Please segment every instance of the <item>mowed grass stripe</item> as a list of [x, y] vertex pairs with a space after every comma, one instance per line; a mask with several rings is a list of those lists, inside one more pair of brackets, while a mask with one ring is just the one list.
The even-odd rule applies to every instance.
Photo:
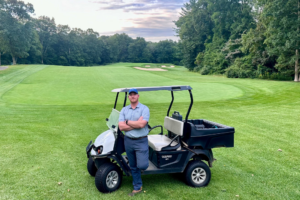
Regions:
[[14, 71], [15, 72], [10, 73], [0, 76], [0, 86], [1, 84], [0, 90], [0, 94], [1, 100], [3, 94], [19, 84], [20, 83], [26, 78], [31, 75], [37, 72], [46, 68], [47, 66], [30, 65], [28, 66], [24, 66], [18, 70]]
[[[212, 180], [207, 188], [191, 188], [186, 186], [178, 174], [151, 175], [143, 176], [144, 188], [146, 192], [134, 198], [138, 199], [236, 199], [238, 194], [240, 199], [298, 199], [300, 192], [299, 144], [300, 140], [299, 119], [297, 114], [300, 110], [300, 85], [296, 83], [245, 79], [229, 79], [213, 76], [202, 76], [177, 67], [167, 72], [147, 72], [130, 69], [136, 64], [128, 63], [119, 63], [110, 66], [83, 68], [51, 66], [30, 76], [3, 96], [7, 104], [0, 105], [0, 199], [130, 199], [126, 196], [132, 188], [131, 177], [125, 177], [121, 189], [111, 194], [102, 194], [95, 188], [94, 178], [89, 176], [86, 170], [86, 161], [85, 148], [90, 139], [94, 139], [102, 132], [106, 130], [105, 119], [111, 111], [115, 95], [110, 92], [113, 88], [136, 85], [141, 86], [176, 84], [192, 84], [195, 101], [190, 117], [206, 119], [235, 127], [235, 148], [221, 148], [213, 150], [216, 161], [212, 169]], [[150, 125], [162, 124], [170, 101], [170, 93], [141, 93], [141, 101], [149, 106], [151, 112]], [[184, 117], [188, 106], [189, 97], [187, 92], [176, 92], [174, 106], [171, 112], [175, 110], [180, 111]], [[125, 96], [120, 95], [119, 109]], [[64, 92], [56, 96], [58, 89]], [[205, 90], [218, 92], [205, 93]], [[33, 95], [26, 96], [26, 92]], [[224, 93], [218, 94], [221, 89]], [[205, 99], [206, 94], [211, 96]], [[57, 182], [63, 183], [60, 187]]]
[[[6, 94], [4, 98], [7, 102], [14, 104], [51, 105], [86, 105], [106, 103], [112, 103], [111, 100], [116, 94], [109, 92], [113, 89], [127, 87], [137, 87], [175, 85], [191, 85], [195, 91], [195, 101], [211, 101], [238, 97], [243, 95], [243, 91], [234, 86], [220, 83], [193, 83], [191, 84], [187, 81], [181, 81], [162, 76], [158, 73], [183, 73], [180, 71], [151, 73], [137, 70], [132, 68], [123, 66], [119, 64], [110, 66], [82, 68], [78, 67], [60, 67], [52, 66], [29, 78], [24, 81], [15, 88]], [[166, 103], [170, 101], [170, 94], [164, 91], [149, 93], [143, 93], [142, 100], [146, 103]], [[189, 95], [183, 92], [174, 94], [177, 102], [189, 102]]]

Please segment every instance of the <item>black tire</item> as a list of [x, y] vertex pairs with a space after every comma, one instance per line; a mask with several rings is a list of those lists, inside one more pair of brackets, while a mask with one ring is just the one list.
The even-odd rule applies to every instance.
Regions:
[[[97, 171], [95, 178], [95, 184], [98, 190], [103, 193], [107, 193], [116, 191], [121, 185], [123, 176], [123, 174], [121, 170], [116, 164], [112, 163], [103, 163], [105, 164], [101, 165]], [[109, 179], [109, 181], [106, 180]]]
[[204, 162], [195, 160], [189, 163], [185, 171], [185, 174], [184, 174], [187, 185], [188, 185], [192, 187], [204, 187], [208, 185], [210, 181], [211, 177], [211, 173], [210, 169]]
[[91, 176], [95, 176], [95, 175], [97, 171], [97, 169], [94, 162], [92, 158], [90, 157], [88, 160], [87, 165], [87, 169], [89, 173]]

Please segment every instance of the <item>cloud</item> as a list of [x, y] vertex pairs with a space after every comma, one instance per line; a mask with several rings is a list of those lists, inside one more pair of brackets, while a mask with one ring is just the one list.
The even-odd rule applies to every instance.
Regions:
[[143, 18], [128, 19], [128, 21], [131, 21], [134, 25], [135, 23], [135, 27], [139, 27], [141, 28], [143, 27], [148, 28], [150, 27], [155, 29], [160, 28], [165, 29], [163, 28], [175, 26], [173, 22], [174, 19], [176, 19], [176, 15], [166, 16], [157, 16], [153, 15], [155, 16], [151, 16]]
[[174, 34], [172, 29], [168, 28], [138, 28], [130, 27], [126, 27], [121, 30], [128, 34], [133, 35], [135, 35], [135, 37], [152, 37], [150, 36], [157, 37], [162, 37], [173, 36]]
[[116, 0], [112, 1], [108, 0], [109, 1], [103, 0], [97, 0], [92, 2], [100, 5], [99, 11], [100, 10], [117, 10], [121, 9], [125, 12], [136, 11], [149, 11], [157, 9], [168, 10], [173, 10], [181, 8], [184, 3], [188, 1], [186, 0], [155, 0], [157, 1], [151, 0], [138, 0], [140, 1], [132, 0]]
[[119, 31], [113, 32], [109, 32], [101, 33], [101, 35], [113, 35], [117, 33], [122, 34], [120, 33], [125, 33], [134, 38], [138, 37], [142, 37], [149, 41], [157, 42], [162, 40], [171, 39], [175, 41], [176, 41], [179, 39], [175, 34], [175, 33], [172, 29], [168, 28], [138, 28], [130, 27], [127, 27], [123, 28]]
[[176, 15], [166, 16], [157, 16], [153, 15], [155, 16], [150, 16], [143, 18], [134, 18], [126, 19], [136, 25], [135, 26], [129, 27], [123, 27], [119, 30], [115, 32], [108, 33], [109, 35], [113, 35], [115, 33], [125, 33], [134, 38], [137, 37], [143, 37], [147, 39], [148, 40], [154, 41], [158, 41], [168, 39], [177, 40], [179, 39], [175, 36], [176, 34], [174, 30], [175, 26], [176, 25], [172, 22], [172, 18], [176, 18]]
[[99, 5], [98, 11], [106, 11], [117, 12], [130, 13], [127, 18], [121, 19], [125, 22], [132, 24], [132, 27], [121, 27], [116, 33], [125, 33], [133, 37], [143, 37], [147, 39], [152, 38], [151, 40], [157, 40], [170, 39], [177, 40], [175, 31], [174, 30], [175, 25], [173, 21], [178, 20], [180, 9], [188, 0], [112, 0], [93, 0], [93, 4], [94, 3]]

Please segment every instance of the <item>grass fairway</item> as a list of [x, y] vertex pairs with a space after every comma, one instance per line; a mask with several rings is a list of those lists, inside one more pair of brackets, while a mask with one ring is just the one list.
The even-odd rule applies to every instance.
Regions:
[[[134, 199], [300, 199], [300, 160], [299, 156], [300, 136], [300, 83], [244, 79], [228, 79], [223, 77], [205, 76], [190, 72], [181, 67], [167, 68], [167, 72], [141, 71], [133, 68], [139, 64], [119, 63], [112, 65], [97, 67], [71, 67], [30, 65], [26, 66], [15, 66], [0, 72], [0, 199], [131, 199], [126, 195], [132, 190], [131, 177], [124, 177], [122, 187], [112, 194], [102, 194], [96, 189], [93, 178], [87, 173], [85, 148], [89, 141], [94, 139], [102, 132], [106, 130], [105, 119], [109, 115], [116, 95], [110, 92], [114, 88], [138, 86], [188, 85], [193, 86], [194, 105], [189, 118], [202, 118], [235, 127], [235, 147], [214, 149], [214, 156], [217, 160], [212, 169], [212, 180], [207, 188], [190, 188], [178, 176], [170, 174], [143, 176], [145, 193], [136, 196]], [[149, 106], [151, 113], [150, 126], [162, 124], [171, 97], [169, 92], [153, 92], [151, 93], [141, 93], [141, 102]], [[185, 116], [189, 100], [188, 92], [175, 92], [175, 101], [172, 111], [177, 110]]]

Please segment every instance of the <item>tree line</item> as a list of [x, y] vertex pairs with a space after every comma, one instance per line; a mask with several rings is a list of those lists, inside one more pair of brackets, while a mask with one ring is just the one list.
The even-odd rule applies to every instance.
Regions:
[[175, 22], [177, 27], [177, 32], [180, 37], [180, 44], [182, 52], [182, 62], [189, 70], [193, 70], [199, 72], [204, 75], [209, 74], [224, 74], [228, 77], [235, 78], [257, 78], [291, 80], [299, 81], [299, 48], [300, 36], [299, 32], [300, 20], [300, 4], [299, 0], [191, 0], [183, 6], [179, 20]]
[[54, 19], [44, 16], [33, 18], [34, 9], [32, 4], [17, 0], [0, 0], [0, 64], [29, 64], [44, 64], [74, 66], [85, 66], [100, 65], [117, 62], [170, 63], [183, 65], [191, 71], [199, 72], [203, 75], [212, 74], [223, 74], [230, 78], [255, 78], [289, 80], [299, 81], [299, 47], [300, 37], [299, 33], [300, 19], [300, 0], [191, 0], [184, 5], [179, 18], [175, 23], [179, 41], [166, 40], [158, 42], [150, 42], [141, 37], [134, 39], [123, 33], [110, 36], [101, 35], [92, 29], [84, 30], [77, 28], [71, 28], [67, 25], [57, 25]]
[[167, 63], [179, 64], [181, 57], [177, 42], [170, 40], [165, 40], [158, 42], [150, 42], [141, 37], [134, 39], [124, 33], [111, 36], [100, 36], [100, 34], [92, 29], [84, 30], [77, 28], [71, 28], [67, 25], [57, 25], [54, 18], [43, 16], [36, 18], [30, 17], [34, 12], [34, 8], [32, 4], [17, 0], [0, 0], [0, 66], [2, 59], [2, 64], [43, 64], [73, 66], [85, 66], [100, 65], [117, 62], [126, 62]]

